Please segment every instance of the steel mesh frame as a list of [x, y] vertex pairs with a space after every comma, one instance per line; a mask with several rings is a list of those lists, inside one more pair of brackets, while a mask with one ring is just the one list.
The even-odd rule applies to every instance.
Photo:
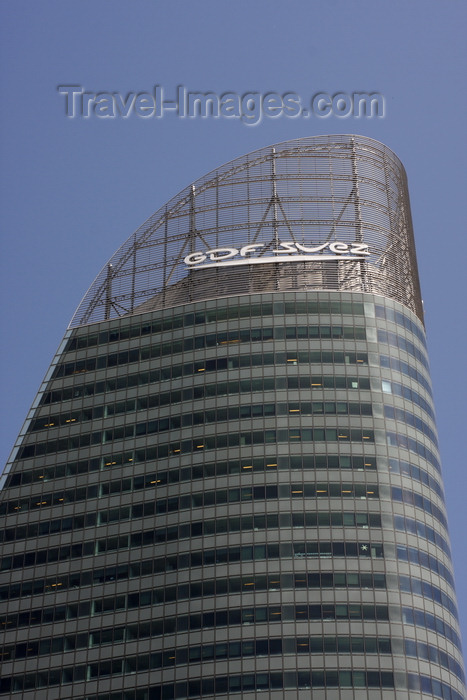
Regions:
[[[249, 293], [291, 289], [341, 290], [376, 293], [400, 302], [410, 309], [423, 321], [423, 316], [406, 175], [402, 164], [392, 151], [378, 142], [362, 136], [330, 135], [291, 140], [247, 154], [216, 169], [183, 190], [147, 220], [117, 251], [96, 277], [72, 318], [69, 328], [203, 299]], [[370, 255], [361, 261], [335, 260], [289, 263], [285, 261], [235, 267], [189, 270], [184, 262], [185, 256], [198, 251], [257, 243], [264, 244], [260, 255], [269, 253], [277, 243], [284, 240], [309, 245], [335, 241], [367, 243]]]

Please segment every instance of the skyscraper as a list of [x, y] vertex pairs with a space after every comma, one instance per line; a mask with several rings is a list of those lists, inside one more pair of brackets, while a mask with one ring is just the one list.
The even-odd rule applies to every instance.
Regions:
[[160, 209], [118, 250], [93, 283], [76, 312], [34, 402], [4, 474], [0, 508], [3, 517], [1, 568], [2, 675], [0, 697], [96, 700], [155, 700], [215, 697], [324, 699], [465, 698], [465, 691], [456, 604], [419, 285], [405, 171], [391, 150], [367, 137], [323, 136], [286, 142], [248, 154], [201, 178]]

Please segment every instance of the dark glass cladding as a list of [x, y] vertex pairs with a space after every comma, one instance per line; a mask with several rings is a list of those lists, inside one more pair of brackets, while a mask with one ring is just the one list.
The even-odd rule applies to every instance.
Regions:
[[[257, 328], [252, 329], [248, 328], [202, 335], [145, 346], [140, 349], [130, 350], [62, 364], [55, 369], [53, 378], [65, 376], [102, 369], [175, 355], [184, 352], [241, 343], [263, 343], [274, 340], [332, 338], [365, 339], [365, 328], [361, 326], [342, 326], [317, 325], [313, 326], [293, 326]], [[398, 347], [398, 337], [393, 334], [387, 337], [386, 342]], [[411, 343], [412, 355], [416, 352]]]
[[[197, 551], [177, 556], [168, 556], [163, 559], [147, 559], [135, 564], [81, 572], [48, 579], [23, 580], [22, 584], [13, 584], [0, 589], [0, 600], [6, 600], [21, 597], [28, 597], [56, 590], [74, 589], [121, 579], [136, 578], [146, 574], [157, 574], [185, 569], [248, 561], [277, 560], [283, 558], [366, 557], [380, 558], [384, 556], [382, 544], [377, 543], [361, 542], [297, 542], [292, 545], [285, 543], [281, 545], [270, 544], [201, 550], [200, 546]], [[117, 536], [109, 542], [108, 552], [120, 549], [128, 550], [131, 544], [128, 536]], [[150, 536], [147, 545], [154, 545], [154, 537]], [[142, 540], [137, 543], [140, 547], [145, 545], [143, 534]], [[84, 548], [81, 555], [85, 556], [91, 553]]]
[[[391, 640], [387, 638], [341, 637], [313, 638], [293, 638], [259, 639], [250, 641], [234, 642], [174, 649], [167, 650], [160, 658], [160, 667], [164, 667], [217, 659], [230, 659], [255, 656], [278, 655], [283, 653], [296, 654], [321, 653], [347, 653], [353, 650], [357, 652], [389, 654], [391, 650]], [[74, 637], [61, 637], [43, 641], [41, 645], [37, 643], [26, 649], [23, 644], [12, 647], [5, 651], [4, 660], [37, 656], [49, 654], [52, 648], [56, 651], [62, 651], [66, 648], [72, 649], [94, 647], [143, 638], [151, 637], [151, 622], [128, 627], [122, 627], [106, 631], [96, 631], [90, 634], [81, 634]]]
[[[293, 366], [301, 363], [312, 364], [330, 363], [349, 364], [368, 364], [368, 358], [364, 353], [314, 352], [276, 353], [251, 354], [219, 359], [173, 366], [150, 371], [130, 374], [100, 382], [68, 387], [56, 391], [44, 393], [40, 404], [48, 404], [120, 390], [154, 384], [188, 376], [198, 376], [202, 372], [215, 372], [237, 370], [247, 368], [280, 365]], [[325, 388], [369, 388], [369, 379], [364, 377], [342, 376], [322, 376], [315, 374], [297, 377], [282, 377], [277, 375], [273, 377], [252, 377], [238, 381], [226, 382], [219, 381], [214, 383], [185, 388], [181, 391], [154, 393], [147, 400], [161, 406], [190, 399], [194, 400], [223, 394], [264, 391], [289, 388], [291, 389], [310, 388], [321, 385]]]
[[174, 496], [138, 504], [122, 506], [111, 510], [99, 510], [97, 518], [91, 514], [86, 518], [79, 516], [62, 520], [45, 521], [27, 526], [0, 531], [0, 541], [10, 541], [62, 531], [139, 518], [151, 517], [160, 514], [224, 504], [260, 500], [272, 500], [298, 498], [341, 498], [376, 499], [380, 496], [377, 484], [327, 483], [308, 484], [296, 483], [296, 484], [246, 486], [240, 488], [224, 489], [214, 491], [194, 492], [185, 496]]
[[[128, 480], [102, 481], [103, 495], [131, 490], [138, 490], [144, 488], [152, 488], [155, 483], [164, 484], [203, 479], [211, 477], [260, 471], [280, 470], [350, 469], [361, 470], [365, 469], [376, 470], [376, 461], [373, 456], [327, 455], [313, 455], [279, 456], [274, 459], [250, 458], [245, 460], [213, 461], [206, 460], [201, 464], [181, 468], [177, 467], [152, 473], [146, 473]], [[13, 487], [34, 482], [40, 483], [101, 470], [115, 469], [135, 462], [146, 463], [155, 459], [155, 451], [148, 447], [148, 451], [114, 454], [95, 459], [85, 460], [77, 462], [72, 461], [54, 466], [23, 471], [9, 476], [5, 488]], [[425, 483], [429, 483], [427, 474], [418, 470], [408, 472], [414, 478]], [[18, 503], [12, 506], [13, 510], [22, 510], [22, 505]], [[405, 464], [400, 467], [405, 472], [411, 465]], [[1, 514], [8, 511], [3, 503]], [[45, 505], [41, 502], [35, 502], [37, 507]], [[32, 502], [33, 498], [28, 499], [28, 503]], [[433, 479], [433, 483], [439, 483]]]
[[[428, 362], [404, 171], [391, 151], [368, 139], [342, 136], [306, 139], [259, 151], [209, 174], [157, 213], [115, 254], [86, 295], [52, 363], [5, 472], [0, 499], [0, 651], [2, 662], [1, 697], [26, 700], [169, 700], [195, 698], [263, 697], [280, 700], [309, 696], [332, 699], [364, 696], [376, 700], [465, 699], [464, 670]], [[294, 259], [314, 246], [321, 258]]]
[[[227, 321], [290, 314], [321, 314], [325, 315], [338, 314], [353, 316], [363, 316], [364, 312], [363, 303], [359, 302], [334, 300], [304, 300], [300, 301], [292, 300], [284, 302], [263, 301], [262, 303], [230, 305], [219, 308], [194, 313], [180, 314], [169, 314], [165, 317], [149, 322], [142, 322], [137, 319], [129, 325], [123, 325], [112, 330], [84, 335], [80, 334], [69, 340], [65, 348], [65, 352], [111, 343], [141, 336], [145, 336], [198, 325], [216, 324], [222, 321]], [[405, 326], [411, 323], [409, 318], [400, 313], [396, 322]], [[383, 312], [385, 307], [379, 307]]]

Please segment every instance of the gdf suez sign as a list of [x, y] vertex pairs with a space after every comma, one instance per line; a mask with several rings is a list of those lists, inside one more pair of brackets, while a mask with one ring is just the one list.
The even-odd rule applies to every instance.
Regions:
[[328, 242], [315, 246], [306, 246], [293, 241], [284, 241], [279, 243], [277, 248], [271, 251], [272, 255], [262, 255], [261, 250], [267, 245], [263, 243], [248, 244], [240, 248], [228, 247], [217, 248], [203, 252], [194, 252], [184, 258], [185, 264], [191, 269], [198, 269], [210, 267], [232, 266], [284, 262], [290, 262], [346, 260], [365, 260], [366, 256], [370, 255], [367, 244], [356, 242], [351, 243], [337, 242]]

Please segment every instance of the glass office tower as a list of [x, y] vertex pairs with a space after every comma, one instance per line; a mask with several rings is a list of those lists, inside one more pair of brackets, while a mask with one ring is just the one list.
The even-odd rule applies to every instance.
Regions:
[[398, 158], [385, 146], [362, 136], [321, 136], [290, 141], [246, 155], [201, 178], [156, 212], [114, 255], [95, 280], [75, 314], [35, 400], [4, 473], [0, 504], [2, 516], [1, 607], [3, 667], [0, 696], [33, 700], [151, 700], [236, 697], [281, 700], [465, 698], [465, 692], [455, 594], [419, 286], [405, 172]]

